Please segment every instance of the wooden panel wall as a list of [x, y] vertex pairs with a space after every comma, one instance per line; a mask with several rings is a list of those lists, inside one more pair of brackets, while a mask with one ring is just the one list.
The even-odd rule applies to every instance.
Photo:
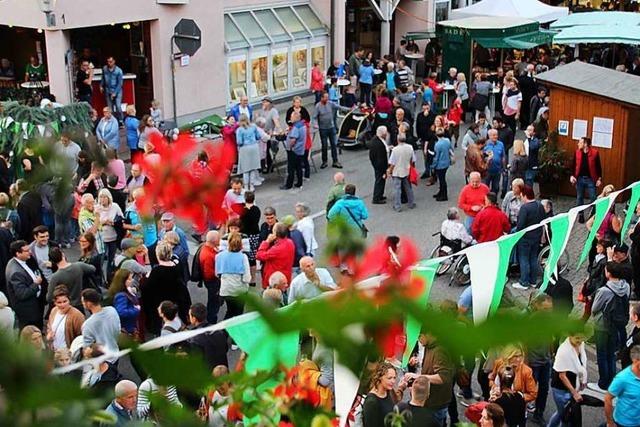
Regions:
[[[613, 184], [617, 189], [629, 185], [631, 177], [640, 177], [640, 170], [635, 163], [638, 158], [640, 140], [629, 138], [629, 127], [639, 127], [637, 120], [635, 126], [629, 124], [629, 107], [590, 95], [562, 87], [551, 86], [550, 99], [550, 132], [557, 129], [559, 120], [569, 120], [569, 136], [559, 136], [560, 145], [565, 149], [571, 159], [578, 143], [570, 137], [573, 131], [573, 119], [588, 120], [587, 136], [591, 137], [593, 126], [593, 116], [614, 119], [613, 141], [611, 149], [598, 147], [603, 169], [603, 184]], [[565, 183], [561, 183], [561, 194], [575, 195], [575, 189]], [[635, 114], [635, 121], [640, 117]], [[637, 113], [638, 110], [631, 110]], [[634, 153], [634, 157], [629, 156]]]

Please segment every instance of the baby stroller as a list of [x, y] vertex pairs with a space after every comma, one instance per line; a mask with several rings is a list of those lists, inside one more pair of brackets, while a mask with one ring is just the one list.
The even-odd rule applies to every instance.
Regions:
[[371, 129], [370, 121], [368, 119], [372, 112], [364, 112], [358, 109], [356, 109], [346, 114], [340, 126], [338, 134], [338, 144], [340, 148], [345, 147], [356, 147], [360, 146], [365, 147], [367, 138]]

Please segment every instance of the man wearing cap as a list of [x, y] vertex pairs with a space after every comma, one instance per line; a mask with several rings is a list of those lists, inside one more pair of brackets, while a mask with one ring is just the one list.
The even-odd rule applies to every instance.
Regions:
[[[116, 256], [114, 262], [117, 268], [125, 269], [135, 274], [144, 275], [151, 271], [151, 262], [150, 264], [148, 249], [135, 238], [124, 238], [121, 243], [121, 253]], [[142, 256], [145, 261], [144, 265], [140, 264], [135, 258], [138, 254]]]
[[179, 245], [181, 246], [185, 253], [189, 254], [189, 250], [187, 242], [186, 235], [182, 229], [175, 224], [175, 215], [171, 212], [165, 212], [161, 217], [161, 221], [162, 227], [158, 234], [158, 240], [163, 240], [166, 233], [170, 231], [174, 231], [179, 235], [180, 239]]
[[273, 106], [273, 102], [271, 98], [267, 96], [262, 99], [262, 108], [255, 112], [255, 119], [262, 117], [265, 119], [265, 131], [270, 134], [276, 131], [280, 130], [281, 125], [280, 124], [279, 113], [277, 109]]
[[624, 243], [619, 243], [607, 249], [607, 260], [620, 264], [623, 268], [621, 271], [622, 279], [626, 281], [630, 286], [632, 290], [633, 288], [632, 284], [633, 280], [633, 269], [629, 255], [629, 247]]

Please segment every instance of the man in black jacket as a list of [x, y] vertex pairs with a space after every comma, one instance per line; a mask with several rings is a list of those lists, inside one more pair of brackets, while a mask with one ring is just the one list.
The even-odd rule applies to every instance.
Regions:
[[388, 154], [386, 142], [388, 134], [386, 126], [379, 126], [376, 131], [376, 136], [369, 142], [369, 157], [374, 170], [374, 177], [373, 204], [386, 204], [386, 198], [384, 195], [386, 175], [386, 171], [388, 168]]
[[43, 288], [43, 280], [42, 275], [37, 266], [30, 262], [31, 255], [27, 242], [23, 240], [14, 241], [10, 246], [10, 253], [13, 257], [8, 263], [5, 272], [9, 302], [16, 315], [18, 326], [21, 330], [24, 326], [33, 325], [42, 329], [43, 323], [44, 296], [47, 290]]
[[[196, 353], [200, 354], [210, 370], [219, 365], [228, 366], [227, 354], [228, 350], [227, 341], [227, 333], [223, 330], [219, 331], [211, 332], [200, 334], [188, 340], [190, 354]], [[207, 321], [207, 309], [202, 303], [197, 303], [192, 305], [189, 311], [189, 320], [191, 324], [187, 329], [192, 330], [204, 328], [211, 325]]]
[[20, 229], [18, 230], [18, 237], [28, 242], [34, 241], [32, 231], [38, 226], [43, 225], [42, 216], [42, 199], [39, 193], [36, 189], [27, 189], [27, 182], [20, 178], [16, 183], [17, 190], [19, 195], [19, 200], [17, 206], [17, 212], [20, 218]]
[[[521, 276], [520, 283], [514, 283], [512, 286], [517, 289], [527, 290], [536, 283], [538, 272], [538, 253], [543, 230], [539, 227], [526, 233], [519, 241], [517, 247]], [[522, 204], [518, 215], [517, 226], [517, 230], [523, 230], [532, 225], [538, 224], [546, 217], [544, 208], [540, 202], [536, 200], [533, 189], [529, 186], [525, 186], [522, 192]]]

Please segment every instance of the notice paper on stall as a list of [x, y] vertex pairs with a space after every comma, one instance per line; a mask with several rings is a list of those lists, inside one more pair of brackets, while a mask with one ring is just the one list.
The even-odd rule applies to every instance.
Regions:
[[588, 120], [574, 119], [573, 122], [572, 135], [572, 139], [575, 140], [579, 140], [582, 138], [587, 136]]
[[609, 118], [593, 117], [592, 145], [596, 147], [606, 148], [610, 149], [612, 146], [614, 120]]

